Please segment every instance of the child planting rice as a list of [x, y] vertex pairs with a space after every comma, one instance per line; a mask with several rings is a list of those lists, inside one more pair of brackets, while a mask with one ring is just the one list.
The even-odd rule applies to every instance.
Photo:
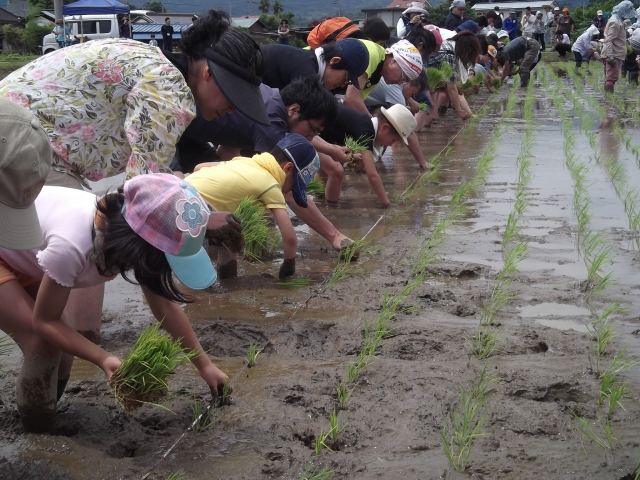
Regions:
[[[196, 167], [196, 172], [187, 178], [197, 191], [217, 209], [235, 211], [243, 200], [248, 197], [254, 198], [271, 211], [282, 235], [284, 259], [279, 271], [279, 277], [283, 278], [294, 274], [297, 243], [296, 236], [286, 209], [286, 203], [283, 194], [291, 192], [297, 205], [307, 209], [306, 187], [321, 165], [316, 151], [307, 139], [297, 134], [289, 134], [278, 143], [271, 153], [263, 153], [250, 158], [238, 157], [229, 162], [201, 164]], [[237, 261], [235, 253], [217, 247], [212, 255], [217, 257], [218, 273], [221, 279], [237, 276]]]
[[[352, 155], [357, 161], [359, 170], [364, 170], [375, 193], [385, 208], [391, 205], [382, 182], [376, 168], [375, 162], [380, 159], [382, 147], [390, 146], [397, 142], [402, 141], [407, 145], [409, 136], [414, 130], [417, 124], [415, 118], [405, 106], [395, 105], [388, 109], [382, 108], [372, 117], [341, 105], [337, 119], [332, 126], [321, 133], [322, 139], [327, 142], [342, 145], [348, 136], [358, 142], [358, 147], [361, 151]], [[340, 198], [329, 198], [327, 193], [327, 200], [337, 202]]]
[[18, 252], [0, 248], [0, 328], [14, 339], [25, 357], [17, 381], [17, 406], [23, 424], [28, 431], [49, 431], [55, 426], [56, 402], [62, 394], [68, 378], [72, 357], [76, 356], [96, 364], [110, 379], [122, 362], [64, 323], [63, 314], [71, 290], [101, 284], [121, 273], [126, 280], [131, 273], [141, 287], [151, 311], [173, 338], [181, 339], [181, 347], [197, 354], [191, 360], [215, 397], [228, 379], [209, 359], [200, 345], [183, 310], [178, 303], [190, 301], [177, 287], [172, 274], [190, 288], [201, 289], [211, 285], [216, 280], [216, 274], [202, 246], [206, 233], [227, 239], [228, 246], [241, 243], [240, 229], [228, 212], [210, 213], [204, 201], [193, 188], [172, 174], [150, 174], [133, 178], [116, 192], [109, 193], [97, 200], [91, 193], [60, 187], [44, 187], [35, 203], [42, 230], [43, 247]]

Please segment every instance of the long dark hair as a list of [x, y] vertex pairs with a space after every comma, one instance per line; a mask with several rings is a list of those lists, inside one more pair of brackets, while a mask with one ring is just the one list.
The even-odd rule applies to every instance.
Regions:
[[261, 76], [265, 68], [265, 61], [259, 45], [247, 34], [231, 26], [231, 20], [228, 14], [215, 10], [209, 10], [206, 15], [200, 18], [196, 24], [182, 32], [182, 50], [188, 56], [196, 60], [204, 58], [204, 51], [209, 48], [229, 60], [245, 68], [257, 76]]
[[475, 34], [468, 30], [463, 30], [450, 39], [451, 41], [455, 41], [455, 54], [458, 59], [460, 59], [465, 67], [469, 67], [476, 62], [477, 58], [482, 52], [482, 48]]
[[[132, 230], [122, 214], [122, 209], [125, 199], [122, 186], [115, 192], [107, 193], [97, 204], [97, 211], [103, 216], [105, 221], [100, 231], [104, 236], [103, 252], [105, 263], [105, 270], [101, 273], [118, 271], [129, 282], [146, 286], [154, 293], [166, 299], [176, 302], [188, 302], [192, 301], [189, 297], [179, 291], [173, 279], [173, 272], [164, 253], [147, 242]], [[133, 269], [135, 283], [126, 274]]]
[[437, 41], [435, 35], [430, 31], [426, 29], [421, 27], [412, 28], [409, 33], [405, 36], [405, 40], [407, 40], [413, 44], [417, 49], [421, 42], [425, 51], [427, 55], [430, 55], [437, 51], [438, 49]]

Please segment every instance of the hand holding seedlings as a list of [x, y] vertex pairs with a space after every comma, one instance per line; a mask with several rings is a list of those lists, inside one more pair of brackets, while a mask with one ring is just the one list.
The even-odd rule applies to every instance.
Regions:
[[211, 245], [218, 246], [223, 246], [233, 253], [237, 253], [242, 251], [244, 247], [243, 229], [240, 219], [235, 215], [228, 212], [219, 212], [217, 213], [212, 213], [210, 218], [215, 219], [213, 222], [210, 220], [208, 226], [209, 227], [206, 233], [206, 237]]

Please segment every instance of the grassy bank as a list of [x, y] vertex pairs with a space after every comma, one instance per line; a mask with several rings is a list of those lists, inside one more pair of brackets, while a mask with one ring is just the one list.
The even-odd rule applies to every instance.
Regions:
[[31, 61], [39, 57], [38, 55], [29, 55], [7, 54], [0, 54], [0, 75], [6, 75], [20, 68]]

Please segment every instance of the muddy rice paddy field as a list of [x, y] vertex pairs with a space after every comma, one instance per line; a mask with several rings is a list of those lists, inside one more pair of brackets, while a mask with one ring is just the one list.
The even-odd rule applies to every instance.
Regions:
[[[321, 209], [347, 236], [361, 238], [381, 219], [366, 238], [374, 249], [342, 272], [342, 281], [330, 282], [337, 258], [326, 242], [302, 225], [298, 226], [300, 249], [297, 277], [312, 279], [310, 284], [297, 289], [276, 284], [279, 260], [263, 264], [242, 263], [239, 277], [194, 294], [197, 301], [184, 307], [204, 347], [232, 380], [232, 404], [213, 409], [214, 424], [202, 432], [187, 431], [194, 418], [191, 406], [208, 402], [208, 390], [191, 365], [183, 366], [171, 380], [171, 397], [163, 404], [170, 410], [147, 406], [131, 417], [117, 407], [102, 372], [88, 362], [76, 361], [70, 382], [59, 404], [59, 436], [23, 434], [15, 408], [14, 385], [20, 361], [18, 350], [3, 359], [0, 383], [0, 479], [143, 479], [165, 479], [176, 471], [185, 479], [292, 479], [313, 478], [384, 479], [497, 478], [530, 479], [633, 479], [640, 452], [640, 367], [633, 360], [640, 352], [640, 254], [638, 250], [640, 115], [637, 93], [619, 82], [617, 100], [601, 96], [601, 65], [591, 65], [592, 74], [576, 75], [571, 65], [561, 70], [540, 66], [528, 91], [506, 85], [496, 94], [470, 97], [478, 118], [465, 125], [450, 113], [419, 134], [426, 158], [440, 165], [437, 171], [418, 178], [419, 169], [404, 147], [388, 151], [378, 169], [395, 205], [387, 211], [377, 207], [365, 176], [347, 175], [340, 209]], [[153, 318], [138, 289], [119, 279], [107, 285], [101, 344], [107, 349], [122, 356]], [[247, 368], [244, 359], [252, 343], [263, 348], [253, 368]], [[185, 435], [163, 461], [158, 460], [185, 431]]]

